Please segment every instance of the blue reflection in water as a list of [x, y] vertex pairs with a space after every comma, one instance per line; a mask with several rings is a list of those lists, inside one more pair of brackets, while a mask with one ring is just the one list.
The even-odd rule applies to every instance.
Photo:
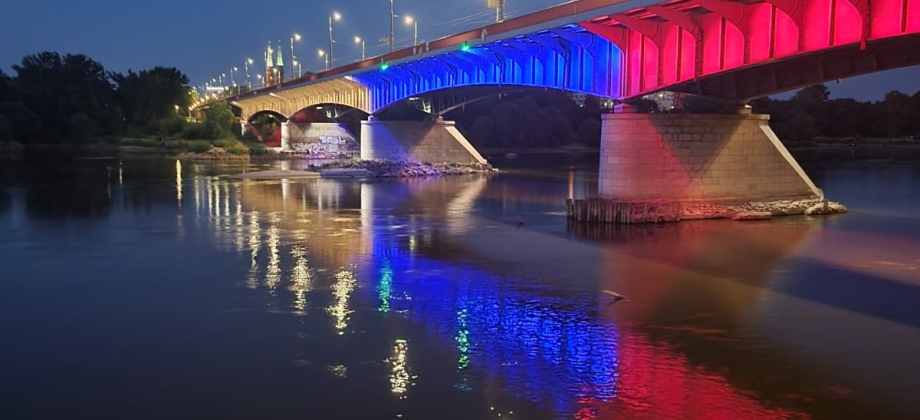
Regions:
[[[511, 392], [541, 405], [550, 400], [554, 413], [573, 413], [577, 400], [609, 401], [615, 397], [618, 360], [616, 353], [618, 333], [614, 326], [587, 314], [586, 309], [595, 307], [596, 303], [590, 295], [558, 295], [549, 288], [541, 289], [529, 284], [526, 291], [512, 279], [504, 278], [470, 266], [454, 265], [401, 251], [380, 238], [376, 238], [371, 272], [378, 273], [377, 290], [381, 308], [408, 314], [409, 319], [452, 342], [458, 353], [457, 370], [466, 371], [468, 367], [484, 372], [490, 380], [501, 382]], [[471, 391], [470, 382], [465, 376], [455, 387]]]

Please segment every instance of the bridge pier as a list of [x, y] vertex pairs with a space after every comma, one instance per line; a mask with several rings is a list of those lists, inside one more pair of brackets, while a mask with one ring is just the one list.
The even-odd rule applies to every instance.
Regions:
[[[769, 127], [769, 115], [752, 114], [750, 106], [740, 106], [735, 114], [640, 114], [628, 106], [618, 106], [615, 113], [603, 115], [602, 124], [598, 195], [607, 205], [590, 204], [592, 211], [600, 213], [641, 213], [640, 221], [680, 220], [687, 217], [686, 208], [709, 204], [727, 206], [753, 202], [766, 203], [781, 200], [823, 199], [823, 193], [814, 184]], [[598, 218], [617, 222], [626, 216], [608, 217]], [[629, 217], [625, 223], [633, 223], [636, 217]], [[649, 210], [649, 203], [656, 203], [653, 210]]]
[[486, 163], [486, 161], [461, 133], [457, 130], [453, 121], [445, 121], [440, 118], [433, 121], [381, 121], [371, 115], [367, 121], [361, 121], [361, 159], [368, 160], [378, 159], [395, 160], [414, 160], [422, 162], [435, 163], [453, 162], [460, 163]]

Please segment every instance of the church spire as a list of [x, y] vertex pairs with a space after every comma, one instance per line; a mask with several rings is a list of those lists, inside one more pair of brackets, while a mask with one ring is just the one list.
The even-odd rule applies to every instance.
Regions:
[[284, 67], [283, 58], [283, 50], [281, 47], [281, 42], [279, 39], [278, 43], [277, 54], [276, 65], [280, 67]]
[[269, 40], [268, 46], [266, 52], [266, 67], [269, 68], [274, 67], [274, 66], [272, 55], [272, 51], [271, 45]]

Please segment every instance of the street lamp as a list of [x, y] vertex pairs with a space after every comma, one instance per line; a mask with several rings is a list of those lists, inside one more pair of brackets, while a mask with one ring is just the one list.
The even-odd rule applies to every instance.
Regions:
[[362, 53], [361, 55], [361, 59], [363, 62], [366, 58], [365, 51], [366, 51], [365, 44], [365, 40], [364, 40], [360, 37], [356, 36], [354, 40], [356, 44], [360, 43], [361, 45], [361, 49]]
[[247, 88], [249, 90], [251, 90], [251, 79], [248, 70], [248, 66], [249, 64], [253, 64], [253, 59], [249, 58], [247, 58], [244, 62], [245, 75]]
[[[302, 74], [302, 68], [301, 63], [296, 60], [292, 60], [292, 67], [295, 66], [297, 67], [298, 73], [298, 74]], [[292, 70], [293, 72], [293, 67]], [[299, 75], [298, 77], [300, 77]]]
[[231, 87], [237, 87], [234, 76], [234, 72], [238, 72], [238, 67], [233, 66], [230, 70]]
[[264, 88], [264, 82], [263, 77], [261, 74], [257, 74], [257, 79], [259, 80], [260, 84], [260, 89], [263, 88]]
[[319, 51], [318, 49], [318, 54], [319, 56], [324, 58], [325, 60], [325, 70], [330, 70], [329, 60], [329, 56], [325, 51], [320, 49]]
[[393, 53], [394, 49], [395, 38], [394, 31], [394, 21], [395, 17], [394, 8], [394, 0], [390, 0], [390, 28], [389, 43], [388, 41], [389, 47], [389, 52]]
[[[300, 34], [294, 33], [292, 37], [291, 38], [291, 45], [290, 43], [291, 51], [291, 58], [292, 62], [291, 75], [293, 78], [294, 74], [294, 66], [293, 62], [296, 58], [294, 51], [294, 42], [297, 41], [299, 42], [302, 38]], [[300, 74], [298, 74], [298, 77], [300, 77]]]
[[414, 41], [413, 46], [417, 46], [418, 44], [418, 22], [414, 18], [410, 16], [406, 16], [405, 19], [405, 23], [408, 25], [412, 24], [413, 26], [414, 24]]
[[223, 88], [223, 78], [227, 77], [225, 76], [227, 75], [222, 73], [218, 78], [219, 84], [220, 87]]
[[337, 21], [341, 20], [341, 16], [338, 12], [334, 12], [329, 18], [329, 50], [328, 55], [329, 65], [330, 69], [333, 62], [333, 42], [334, 44], [333, 35], [333, 20]]

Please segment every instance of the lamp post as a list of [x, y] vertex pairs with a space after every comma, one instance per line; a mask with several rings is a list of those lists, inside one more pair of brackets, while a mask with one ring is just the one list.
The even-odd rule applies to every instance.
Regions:
[[[302, 67], [300, 62], [296, 60], [292, 60], [292, 66], [296, 66], [297, 68], [298, 74], [302, 74]], [[298, 77], [300, 77], [299, 75]]]
[[413, 46], [417, 46], [418, 44], [418, 22], [414, 18], [410, 16], [406, 16], [405, 18], [405, 22], [408, 26], [409, 24], [414, 25], [414, 39]]
[[222, 73], [218, 78], [218, 82], [220, 87], [222, 88], [224, 87], [223, 82], [223, 78], [227, 77], [225, 76], [227, 75]]
[[361, 59], [363, 62], [366, 58], [366, 53], [365, 55], [366, 49], [365, 44], [365, 40], [360, 37], [356, 36], [355, 38], [355, 42], [356, 44], [360, 43], [361, 45]]
[[390, 25], [389, 48], [389, 52], [393, 53], [394, 49], [395, 38], [394, 31], [394, 21], [395, 17], [394, 8], [394, 0], [390, 0]]
[[[302, 38], [300, 34], [294, 33], [290, 40], [291, 40], [291, 45], [290, 43], [291, 51], [291, 58], [292, 62], [291, 71], [291, 76], [294, 77], [294, 66], [293, 62], [296, 58], [294, 51], [294, 42], [297, 41], [299, 42]], [[301, 77], [299, 73], [297, 77]]]
[[318, 49], [318, 54], [319, 56], [324, 58], [325, 60], [325, 70], [329, 70], [330, 69], [329, 60], [329, 56], [325, 51], [320, 49], [319, 51]]
[[251, 79], [248, 70], [248, 65], [254, 63], [253, 59], [249, 58], [247, 58], [244, 62], [244, 66], [246, 81], [247, 89], [251, 91]]
[[327, 70], [330, 68], [333, 62], [333, 45], [334, 41], [333, 36], [333, 20], [337, 21], [341, 19], [341, 15], [337, 12], [333, 12], [333, 14], [329, 16], [329, 45], [328, 58], [329, 64]]
[[234, 72], [238, 72], [238, 68], [236, 67], [231, 67], [230, 70], [230, 86], [235, 88], [236, 84], [234, 76]]
[[264, 82], [263, 77], [261, 74], [257, 74], [257, 79], [259, 80], [260, 84], [260, 89], [263, 88], [264, 88]]

